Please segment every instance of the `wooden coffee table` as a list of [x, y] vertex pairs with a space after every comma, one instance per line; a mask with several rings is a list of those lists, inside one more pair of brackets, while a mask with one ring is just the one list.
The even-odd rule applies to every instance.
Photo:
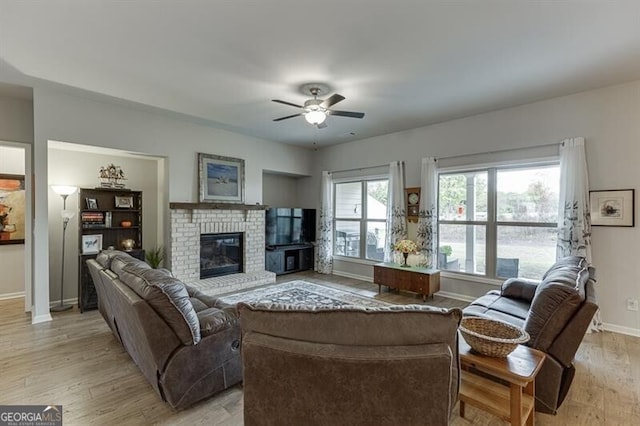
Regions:
[[[535, 408], [535, 378], [544, 362], [545, 354], [535, 349], [520, 345], [510, 354], [505, 358], [498, 358], [485, 356], [472, 351], [461, 335], [459, 339], [460, 360], [462, 371], [460, 394], [460, 416], [464, 417], [466, 403], [488, 412], [510, 422], [511, 425], [533, 425]], [[474, 372], [481, 372], [488, 376], [508, 382], [507, 386], [479, 375]]]

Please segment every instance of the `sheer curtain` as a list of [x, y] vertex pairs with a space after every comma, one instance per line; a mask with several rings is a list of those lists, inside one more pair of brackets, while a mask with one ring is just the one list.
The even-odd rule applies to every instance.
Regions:
[[418, 249], [421, 254], [421, 265], [430, 268], [437, 268], [437, 213], [436, 209], [437, 201], [437, 159], [433, 157], [422, 158], [421, 175], [421, 190], [417, 234], [417, 241]]
[[384, 256], [384, 261], [389, 262], [393, 261], [393, 252], [390, 246], [397, 241], [407, 237], [406, 213], [405, 209], [404, 182], [404, 163], [395, 161], [390, 163], [389, 182], [387, 209], [387, 222], [386, 220], [387, 231], [385, 235]]
[[[589, 203], [589, 188], [584, 137], [578, 137], [563, 140], [560, 149], [560, 188], [557, 247], [556, 254], [557, 259], [567, 256], [573, 255], [585, 257], [588, 263], [592, 264], [591, 243], [591, 225]], [[602, 324], [600, 310], [595, 315], [589, 331], [602, 331]]]
[[323, 170], [322, 174], [321, 187], [322, 201], [319, 220], [319, 236], [317, 244], [318, 250], [317, 263], [316, 268], [317, 272], [325, 274], [331, 274], [333, 269], [333, 210], [332, 206], [333, 200], [333, 185], [331, 173]]

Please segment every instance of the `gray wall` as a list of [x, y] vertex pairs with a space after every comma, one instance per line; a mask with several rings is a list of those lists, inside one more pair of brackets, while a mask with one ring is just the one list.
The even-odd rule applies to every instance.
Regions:
[[[383, 164], [393, 160], [403, 160], [406, 165], [406, 187], [419, 186], [421, 158], [429, 156], [442, 157], [486, 152], [556, 143], [567, 137], [582, 136], [586, 138], [589, 175], [591, 189], [618, 189], [637, 188], [640, 181], [640, 142], [640, 81], [630, 83], [604, 88], [415, 129], [321, 149], [314, 162], [314, 172], [301, 196], [301, 203], [316, 201], [320, 188], [319, 176], [322, 170], [339, 170]], [[631, 228], [593, 227], [593, 263], [597, 269], [599, 302], [604, 323], [611, 330], [640, 335], [640, 313], [626, 310], [626, 298], [640, 299], [640, 263], [636, 259], [640, 238], [640, 227]], [[476, 296], [495, 286], [480, 279], [465, 281], [443, 278], [442, 285], [443, 291], [470, 296]], [[372, 267], [349, 262], [336, 262], [336, 271], [372, 278]]]
[[[0, 96], [0, 173], [25, 174], [25, 151], [21, 148], [16, 148], [16, 145], [4, 143], [1, 141], [33, 143], [33, 104], [31, 100]], [[0, 269], [3, 273], [3, 277], [0, 281], [0, 298], [4, 296], [22, 294], [25, 289], [25, 245], [0, 245]]]
[[299, 207], [298, 194], [299, 179], [295, 177], [265, 172], [263, 175], [263, 204], [273, 207]]
[[[58, 89], [34, 87], [34, 152], [35, 194], [36, 200], [52, 200], [48, 180], [41, 177], [48, 174], [48, 141], [52, 140], [138, 152], [167, 158], [167, 169], [165, 190], [167, 201], [198, 202], [197, 157], [199, 152], [245, 159], [245, 202], [249, 204], [262, 203], [262, 181], [263, 169], [298, 175], [310, 175], [312, 151], [271, 142], [209, 127], [163, 113], [120, 102], [79, 95]], [[35, 234], [34, 255], [34, 322], [48, 320], [50, 268], [49, 240], [61, 232], [58, 228], [49, 230], [49, 207], [48, 204], [36, 203], [35, 214], [35, 227], [41, 231]], [[164, 212], [160, 212], [165, 219], [168, 212], [168, 203], [164, 203]]]
[[[135, 158], [58, 149], [48, 149], [48, 181], [52, 184], [65, 184], [74, 185], [80, 188], [94, 188], [98, 183], [98, 171], [100, 167], [112, 163], [120, 166], [125, 173], [127, 188], [143, 192], [143, 248], [149, 249], [154, 246], [163, 244], [162, 235], [158, 235], [157, 229], [161, 214], [157, 207], [158, 193], [158, 161], [154, 159]], [[51, 190], [49, 194], [48, 213], [50, 266], [49, 270], [50, 282], [50, 301], [57, 301], [60, 297], [61, 256], [62, 238], [62, 222], [60, 214], [63, 205], [61, 197]], [[79, 261], [78, 212], [67, 226], [65, 249], [65, 271], [64, 300], [77, 298]], [[77, 211], [84, 200], [79, 200], [78, 193], [68, 197], [66, 205], [68, 209]]]

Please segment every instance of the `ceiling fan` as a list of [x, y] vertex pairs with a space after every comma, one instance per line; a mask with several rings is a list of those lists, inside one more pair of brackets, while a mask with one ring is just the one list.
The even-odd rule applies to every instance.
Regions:
[[365, 114], [361, 112], [341, 111], [329, 109], [335, 104], [345, 99], [345, 97], [337, 93], [324, 100], [317, 98], [329, 92], [329, 87], [320, 83], [310, 83], [301, 86], [300, 91], [304, 94], [309, 94], [314, 97], [305, 101], [304, 105], [299, 105], [285, 101], [275, 99], [271, 101], [303, 109], [300, 113], [274, 119], [273, 121], [279, 121], [300, 116], [304, 116], [305, 120], [318, 128], [323, 128], [327, 127], [325, 120], [328, 115], [356, 118], [362, 119]]

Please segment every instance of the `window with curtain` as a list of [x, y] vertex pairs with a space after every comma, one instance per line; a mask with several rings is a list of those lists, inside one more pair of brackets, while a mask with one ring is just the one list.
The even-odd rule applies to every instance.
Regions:
[[515, 165], [439, 173], [438, 181], [438, 264], [440, 269], [497, 278], [520, 277], [538, 279], [555, 259], [556, 253], [560, 168], [557, 162], [538, 165]]
[[373, 178], [361, 179], [334, 183], [334, 255], [367, 260], [382, 261], [384, 257], [384, 244], [386, 231], [386, 222], [388, 191], [389, 180], [385, 178]]

